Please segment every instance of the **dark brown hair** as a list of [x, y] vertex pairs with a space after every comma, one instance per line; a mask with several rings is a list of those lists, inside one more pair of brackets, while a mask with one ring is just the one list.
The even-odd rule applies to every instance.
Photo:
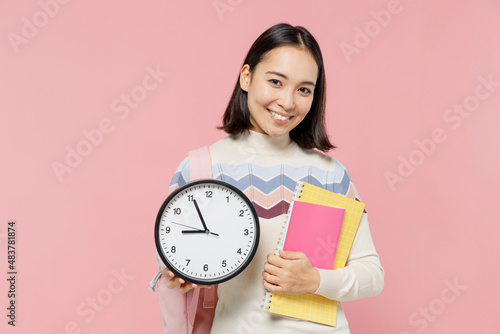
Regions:
[[[318, 67], [318, 75], [311, 108], [306, 116], [295, 128], [290, 131], [290, 136], [300, 147], [308, 149], [315, 148], [324, 152], [336, 147], [329, 141], [325, 126], [325, 105], [326, 99], [325, 92], [326, 82], [322, 55], [319, 46], [313, 36], [304, 27], [282, 23], [273, 26], [260, 35], [250, 48], [243, 64], [249, 64], [249, 69], [252, 74], [256, 67], [263, 59], [268, 52], [280, 46], [295, 46], [299, 48], [308, 50], [314, 58]], [[237, 135], [251, 128], [250, 115], [247, 103], [247, 93], [240, 88], [239, 76], [223, 117], [223, 126], [217, 127], [232, 135]]]

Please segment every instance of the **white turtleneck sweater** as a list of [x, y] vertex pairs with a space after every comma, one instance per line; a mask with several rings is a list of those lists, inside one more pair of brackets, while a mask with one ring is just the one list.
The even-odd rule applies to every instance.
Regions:
[[[320, 269], [320, 286], [315, 293], [338, 301], [337, 326], [333, 327], [269, 313], [261, 308], [265, 294], [265, 290], [262, 283], [262, 274], [267, 255], [275, 250], [297, 180], [304, 181], [341, 194], [357, 197], [355, 189], [345, 168], [333, 158], [314, 150], [302, 150], [289, 136], [273, 137], [252, 131], [248, 131], [236, 137], [227, 137], [210, 146], [213, 177], [233, 184], [245, 193], [253, 203], [259, 216], [261, 233], [258, 250], [249, 266], [238, 276], [219, 285], [218, 290], [219, 299], [211, 334], [324, 333], [349, 333], [348, 324], [340, 302], [375, 296], [382, 290], [384, 282], [384, 273], [372, 240], [368, 224], [367, 214], [363, 213], [345, 268], [333, 270]], [[174, 176], [170, 187], [170, 191], [189, 181], [189, 172], [188, 159], [184, 159]]]

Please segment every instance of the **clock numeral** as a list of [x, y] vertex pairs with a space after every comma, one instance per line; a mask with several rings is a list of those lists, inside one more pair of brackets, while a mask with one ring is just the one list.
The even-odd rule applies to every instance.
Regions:
[[186, 263], [187, 261], [186, 266], [188, 266], [191, 260], [190, 259], [186, 259]]
[[243, 253], [242, 252], [240, 247], [237, 252], [239, 254]]
[[194, 200], [194, 196], [192, 195], [188, 195], [188, 201], [193, 201]]
[[240, 210], [239, 212], [239, 216], [242, 217], [244, 217], [244, 210]]
[[247, 229], [244, 230], [244, 235], [247, 236], [249, 235], [249, 230]]
[[165, 229], [165, 231], [167, 234], [170, 233], [171, 230], [170, 227], [167, 226]]
[[176, 247], [174, 246], [171, 247], [171, 252], [174, 253], [176, 252]]
[[204, 271], [208, 271], [208, 264], [205, 264], [203, 268]]
[[229, 198], [231, 197], [227, 196], [226, 195], [227, 203], [229, 203]]
[[226, 260], [223, 260], [222, 263], [222, 267], [226, 267], [227, 265], [227, 264]]
[[212, 198], [213, 192], [211, 191], [207, 191], [205, 192], [206, 194], [207, 199], [208, 198]]
[[181, 208], [174, 208], [173, 211], [174, 211], [174, 215], [180, 215], [181, 213]]

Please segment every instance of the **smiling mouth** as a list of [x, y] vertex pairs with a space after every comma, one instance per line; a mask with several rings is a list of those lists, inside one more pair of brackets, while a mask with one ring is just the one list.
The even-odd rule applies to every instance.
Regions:
[[277, 113], [268, 109], [268, 110], [273, 116], [274, 117], [279, 120], [285, 121], [290, 119], [290, 118], [294, 116], [284, 116], [280, 115]]

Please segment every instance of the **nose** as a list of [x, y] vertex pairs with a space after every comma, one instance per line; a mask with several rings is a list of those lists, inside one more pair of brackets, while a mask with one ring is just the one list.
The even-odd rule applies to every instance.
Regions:
[[291, 110], [295, 107], [294, 96], [294, 91], [290, 89], [283, 89], [279, 98], [278, 103], [284, 110]]

